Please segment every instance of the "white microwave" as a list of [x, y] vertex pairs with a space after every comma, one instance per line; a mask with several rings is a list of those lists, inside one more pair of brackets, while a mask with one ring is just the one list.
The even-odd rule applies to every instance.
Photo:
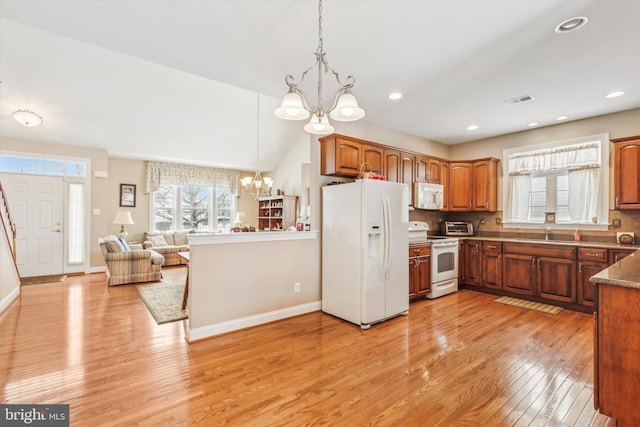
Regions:
[[423, 182], [415, 182], [413, 185], [414, 192], [413, 197], [413, 206], [415, 209], [436, 210], [442, 209], [443, 205], [443, 199], [444, 189], [443, 185]]

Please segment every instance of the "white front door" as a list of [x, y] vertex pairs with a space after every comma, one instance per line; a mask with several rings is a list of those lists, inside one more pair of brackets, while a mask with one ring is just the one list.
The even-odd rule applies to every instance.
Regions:
[[16, 260], [19, 272], [21, 277], [29, 277], [59, 274], [63, 274], [64, 247], [63, 178], [59, 177], [9, 174], [2, 174], [3, 187], [7, 194], [8, 205], [16, 226]]

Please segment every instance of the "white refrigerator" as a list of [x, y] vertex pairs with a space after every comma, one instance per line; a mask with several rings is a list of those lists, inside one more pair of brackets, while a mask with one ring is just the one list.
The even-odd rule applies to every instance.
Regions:
[[406, 184], [378, 180], [365, 179], [349, 183], [322, 187], [322, 311], [369, 329], [371, 324], [402, 314], [407, 314], [409, 306], [408, 273], [408, 205], [409, 189]]

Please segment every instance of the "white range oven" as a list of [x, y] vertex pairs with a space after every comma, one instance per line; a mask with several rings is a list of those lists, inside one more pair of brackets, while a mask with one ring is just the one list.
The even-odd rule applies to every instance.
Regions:
[[427, 297], [432, 299], [458, 291], [458, 286], [459, 242], [457, 238], [434, 236], [427, 237], [431, 242], [431, 290]]

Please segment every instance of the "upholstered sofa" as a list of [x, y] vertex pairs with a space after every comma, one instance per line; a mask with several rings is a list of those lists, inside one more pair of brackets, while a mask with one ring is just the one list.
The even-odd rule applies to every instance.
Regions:
[[155, 251], [143, 249], [142, 245], [138, 244], [129, 245], [116, 236], [111, 235], [99, 239], [99, 243], [107, 268], [107, 277], [109, 286], [150, 281], [158, 281], [162, 279], [161, 267], [164, 263], [164, 257]]
[[189, 250], [188, 241], [185, 232], [168, 232], [164, 233], [160, 232], [145, 232], [143, 246], [144, 249], [151, 249], [161, 254], [164, 258], [164, 266], [182, 265], [188, 263], [185, 259], [179, 256], [178, 257], [178, 252], [188, 252]]

